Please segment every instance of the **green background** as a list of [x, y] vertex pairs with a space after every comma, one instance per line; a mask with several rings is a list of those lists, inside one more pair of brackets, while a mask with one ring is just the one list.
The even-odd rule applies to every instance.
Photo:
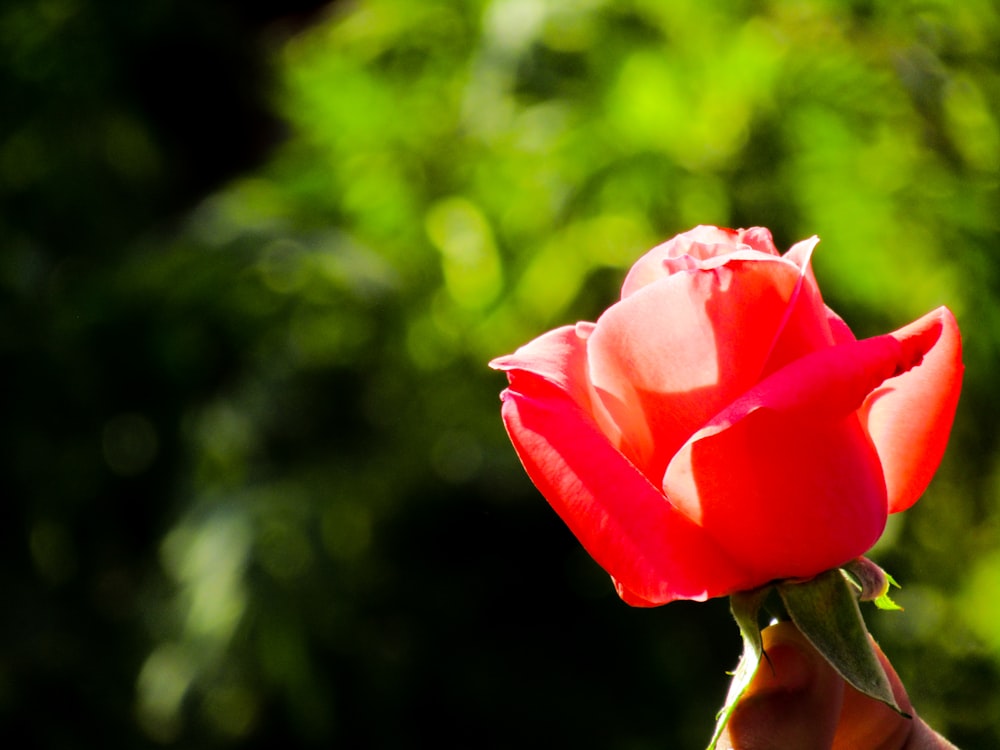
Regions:
[[724, 601], [629, 609], [531, 486], [501, 430], [497, 395], [506, 381], [485, 364], [551, 327], [597, 316], [613, 300], [629, 264], [650, 246], [699, 223], [771, 227], [780, 248], [817, 233], [814, 268], [827, 300], [861, 336], [887, 332], [944, 303], [957, 314], [964, 336], [967, 376], [949, 452], [925, 498], [891, 525], [872, 556], [899, 580], [901, 613], [865, 611], [922, 715], [964, 748], [1000, 747], [1000, 537], [996, 377], [1000, 338], [1000, 8], [996, 2], [632, 0], [358, 0], [315, 9], [315, 3], [29, 0], [0, 9], [0, 349], [3, 449], [0, 453], [0, 719], [6, 736], [26, 732], [29, 747], [517, 747], [539, 739], [559, 748], [700, 748], [707, 740], [741, 643]]

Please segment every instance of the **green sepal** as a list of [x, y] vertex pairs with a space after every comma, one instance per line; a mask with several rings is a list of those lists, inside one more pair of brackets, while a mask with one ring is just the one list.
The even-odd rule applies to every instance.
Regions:
[[903, 715], [908, 716], [896, 703], [888, 678], [874, 651], [858, 605], [858, 598], [842, 572], [838, 569], [826, 572], [808, 581], [800, 583], [784, 582], [777, 584], [778, 591], [792, 620], [799, 630], [846, 681], [860, 692], [884, 703]]
[[[874, 600], [874, 604], [881, 610], [887, 610], [902, 611], [904, 608], [897, 604], [888, 596], [888, 589], [883, 594], [879, 596]], [[885, 575], [890, 586], [900, 588], [900, 586], [891, 575], [886, 572]]]
[[770, 585], [755, 590], [733, 594], [730, 598], [730, 609], [738, 625], [745, 646], [751, 647], [758, 659], [763, 652], [763, 642], [759, 620], [759, 612], [774, 589]]
[[747, 592], [734, 593], [730, 598], [731, 611], [739, 627], [743, 643], [743, 653], [732, 678], [724, 707], [718, 713], [716, 726], [707, 750], [714, 750], [734, 709], [751, 681], [759, 665], [763, 650], [763, 644], [758, 615], [765, 601], [772, 592], [773, 587], [769, 586]]

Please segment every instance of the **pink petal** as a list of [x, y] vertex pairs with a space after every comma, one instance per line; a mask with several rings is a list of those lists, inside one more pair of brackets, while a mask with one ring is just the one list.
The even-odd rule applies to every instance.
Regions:
[[[796, 263], [804, 272], [807, 285], [815, 290], [816, 299], [820, 300], [818, 285], [811, 267], [811, 255], [819, 241], [819, 237], [813, 236], [794, 245], [783, 257]], [[854, 342], [856, 338], [847, 325], [838, 314], [824, 305], [828, 327], [834, 344]]]
[[813, 575], [865, 552], [882, 532], [888, 508], [881, 462], [856, 413], [868, 394], [887, 379], [916, 365], [918, 351], [889, 335], [820, 350], [794, 362], [761, 382], [711, 421], [680, 450], [667, 469], [663, 487], [673, 504], [705, 528], [732, 556], [757, 574], [778, 577]]
[[[489, 367], [507, 372], [512, 388], [518, 390], [521, 379], [536, 376], [557, 387], [594, 420], [608, 440], [619, 450], [634, 456], [637, 451], [628, 438], [611, 418], [590, 382], [587, 359], [587, 341], [595, 327], [593, 323], [580, 322], [573, 326], [564, 326], [543, 334], [520, 348], [515, 353], [496, 358], [489, 363]], [[641, 424], [635, 424], [633, 435], [639, 435], [639, 440], [647, 442], [652, 439]]]
[[960, 334], [955, 318], [947, 308], [942, 307], [890, 335], [908, 349], [919, 364], [888, 380], [868, 397], [861, 412], [867, 417], [867, 427], [883, 465], [888, 492], [889, 511], [895, 513], [909, 508], [926, 489], [944, 454], [960, 391], [963, 371]]
[[735, 261], [713, 269], [681, 272], [647, 286], [608, 309], [599, 320], [587, 344], [590, 379], [610, 415], [635, 451], [628, 456], [652, 482], [659, 484], [670, 458], [699, 427], [757, 382], [786, 314], [788, 303], [802, 275], [794, 264], [753, 251], [755, 261]]
[[586, 341], [594, 327], [592, 323], [580, 323], [575, 326], [564, 326], [545, 333], [521, 347], [512, 354], [495, 358], [488, 364], [491, 368], [508, 372], [521, 370], [535, 374], [553, 384], [569, 394], [575, 402], [581, 405], [589, 404], [586, 350]]
[[848, 326], [839, 315], [832, 310], [828, 308], [826, 309], [828, 322], [835, 344], [851, 343], [857, 340], [856, 337]]
[[520, 378], [521, 391], [504, 390], [502, 416], [515, 448], [531, 479], [595, 560], [614, 577], [620, 595], [632, 605], [654, 606], [676, 599], [704, 599], [757, 585], [696, 525], [676, 510], [608, 441], [583, 411], [557, 388], [535, 377]]
[[[690, 267], [691, 262], [720, 257], [742, 250], [750, 250], [772, 256], [778, 255], [769, 231], [765, 228], [756, 228], [735, 230], [703, 225], [681, 234], [653, 248], [633, 264], [623, 284], [621, 295], [623, 299], [647, 285], [655, 282], [683, 268]], [[690, 260], [680, 260], [688, 255]]]
[[815, 235], [807, 239], [800, 241], [794, 245], [784, 254], [784, 258], [796, 264], [809, 279], [814, 286], [816, 285], [816, 280], [811, 268], [811, 258], [816, 246], [819, 242], [819, 238]]
[[882, 533], [887, 515], [884, 485], [878, 460], [854, 414], [837, 421], [794, 418], [766, 409], [756, 409], [725, 430], [695, 438], [682, 449], [668, 469], [664, 485], [673, 502], [699, 522], [726, 551], [760, 581], [792, 577], [810, 577], [865, 553]]
[[810, 258], [819, 239], [814, 237], [794, 245], [783, 257], [800, 269], [800, 275], [788, 305], [762, 374], [768, 375], [809, 353], [833, 345], [834, 341], [825, 305], [811, 269]]
[[780, 255], [774, 244], [772, 235], [769, 229], [762, 227], [753, 227], [748, 229], [743, 229], [737, 230], [737, 241], [761, 252], [771, 255]]

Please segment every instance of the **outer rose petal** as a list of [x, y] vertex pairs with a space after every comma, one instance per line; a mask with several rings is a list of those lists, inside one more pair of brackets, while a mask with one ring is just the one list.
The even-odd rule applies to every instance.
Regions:
[[886, 490], [880, 461], [856, 414], [867, 395], [887, 379], [918, 364], [922, 352], [915, 342], [883, 336], [821, 350], [794, 362], [761, 382], [705, 426], [676, 454], [667, 471], [663, 487], [676, 506], [698, 522], [737, 560], [752, 568], [757, 575], [776, 577], [811, 576], [866, 552], [882, 532], [887, 514]]
[[758, 585], [702, 529], [670, 505], [661, 493], [609, 443], [589, 418], [564, 393], [537, 378], [519, 378], [520, 391], [504, 390], [502, 413], [511, 440], [530, 478], [595, 560], [615, 578], [621, 597], [633, 605], [654, 606], [678, 599], [707, 599]]
[[497, 357], [488, 364], [493, 368], [507, 372], [521, 370], [537, 375], [568, 393], [575, 402], [586, 409], [590, 400], [587, 385], [586, 340], [593, 328], [593, 324], [582, 323], [575, 326], [564, 326], [545, 333], [520, 348], [513, 354]]
[[887, 515], [884, 484], [877, 457], [854, 414], [837, 421], [792, 418], [763, 408], [751, 411], [727, 430], [693, 440], [682, 449], [666, 473], [665, 488], [676, 503], [695, 507], [700, 523], [727, 552], [752, 572], [759, 585], [778, 578], [809, 577], [842, 564], [865, 553], [881, 535]]
[[[543, 334], [520, 348], [513, 354], [496, 358], [489, 363], [492, 368], [507, 372], [513, 389], [518, 390], [521, 378], [536, 376], [559, 388], [593, 419], [607, 438], [619, 450], [633, 455], [638, 451], [611, 418], [589, 380], [587, 360], [587, 340], [595, 328], [593, 323], [581, 322], [573, 326], [564, 326]], [[652, 437], [646, 433], [640, 433], [639, 439], [650, 442]]]
[[947, 308], [942, 307], [890, 335], [907, 346], [915, 347], [922, 355], [922, 362], [897, 377], [888, 380], [866, 398], [862, 412], [867, 418], [867, 427], [882, 463], [888, 491], [889, 512], [895, 513], [909, 508], [925, 490], [942, 458], [953, 421], [962, 381], [961, 340], [956, 320]]

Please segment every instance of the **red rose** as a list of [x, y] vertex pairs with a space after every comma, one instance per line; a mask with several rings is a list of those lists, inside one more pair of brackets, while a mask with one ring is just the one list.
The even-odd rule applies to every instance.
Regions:
[[502, 416], [513, 444], [531, 479], [598, 563], [613, 576], [619, 595], [631, 604], [651, 606], [677, 599], [703, 599], [755, 588], [776, 579], [810, 577], [864, 554], [881, 535], [888, 514], [908, 509], [925, 489], [943, 454], [959, 394], [962, 370], [960, 336], [954, 316], [943, 306], [894, 333], [857, 341], [845, 323], [825, 306], [808, 262], [817, 238], [798, 243], [781, 257], [767, 229], [733, 230], [701, 226], [653, 249], [631, 267], [620, 297], [597, 321], [554, 329], [490, 365], [507, 372], [510, 385], [502, 394]]

